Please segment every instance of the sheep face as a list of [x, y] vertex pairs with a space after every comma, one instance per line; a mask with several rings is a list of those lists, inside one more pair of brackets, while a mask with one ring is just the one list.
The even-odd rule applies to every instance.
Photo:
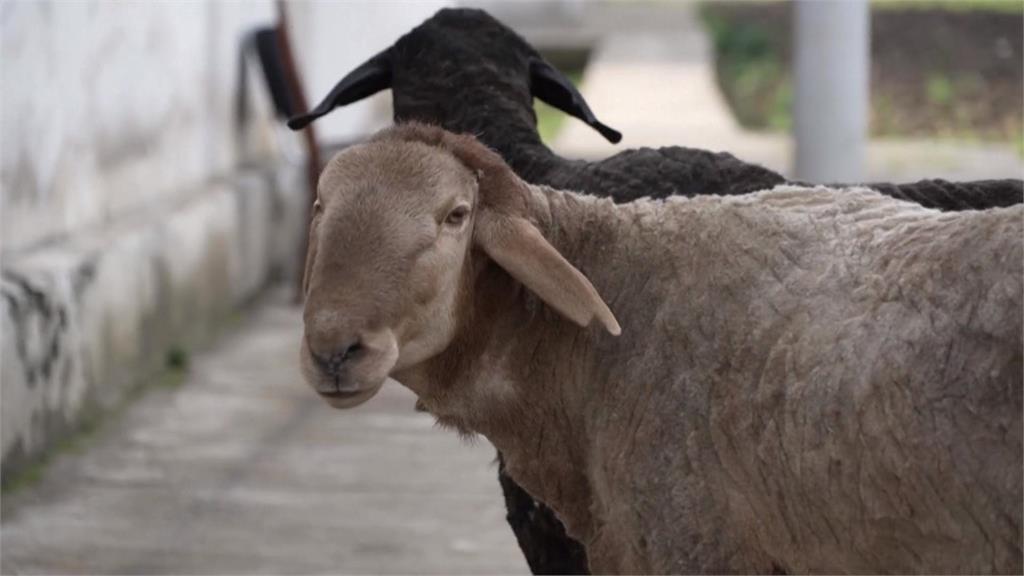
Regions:
[[474, 282], [478, 271], [493, 262], [567, 318], [585, 327], [596, 316], [613, 335], [619, 332], [618, 324], [589, 281], [563, 258], [523, 215], [530, 191], [495, 154], [467, 136], [458, 137], [432, 127], [412, 125], [385, 132], [370, 143], [348, 149], [333, 158], [321, 177], [315, 214], [311, 225], [305, 284], [304, 335], [301, 347], [301, 366], [306, 381], [333, 406], [343, 408], [358, 405], [373, 396], [388, 376], [413, 368], [445, 350], [465, 324], [473, 304]]
[[448, 344], [454, 331], [460, 275], [468, 248], [476, 186], [474, 176], [453, 158], [425, 145], [392, 146], [382, 142], [352, 148], [333, 158], [321, 177], [314, 217], [311, 224], [306, 276], [305, 332], [302, 344], [302, 367], [305, 378], [331, 405], [341, 408], [357, 405], [371, 398], [392, 371], [415, 364], [439, 352]]

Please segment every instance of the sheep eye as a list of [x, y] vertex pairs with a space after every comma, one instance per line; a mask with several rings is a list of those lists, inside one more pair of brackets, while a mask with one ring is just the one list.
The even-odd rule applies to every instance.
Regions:
[[320, 212], [322, 209], [322, 205], [318, 197], [314, 202], [313, 206], [313, 210], [316, 212]]
[[444, 222], [449, 225], [460, 225], [465, 219], [469, 212], [469, 208], [465, 206], [458, 206], [451, 211], [447, 216]]

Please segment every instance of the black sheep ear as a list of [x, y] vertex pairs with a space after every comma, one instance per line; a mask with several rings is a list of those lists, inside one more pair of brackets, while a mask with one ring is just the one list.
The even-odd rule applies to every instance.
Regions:
[[568, 78], [543, 59], [538, 58], [531, 61], [530, 67], [531, 85], [531, 91], [533, 96], [556, 108], [581, 120], [596, 130], [611, 143], [618, 143], [622, 137], [621, 133], [598, 121], [582, 96]]
[[352, 103], [370, 96], [380, 91], [391, 87], [392, 79], [392, 69], [390, 48], [378, 54], [343, 77], [319, 105], [309, 113], [295, 116], [289, 119], [288, 124], [289, 128], [296, 130], [303, 128], [313, 121], [329, 113], [332, 109]]

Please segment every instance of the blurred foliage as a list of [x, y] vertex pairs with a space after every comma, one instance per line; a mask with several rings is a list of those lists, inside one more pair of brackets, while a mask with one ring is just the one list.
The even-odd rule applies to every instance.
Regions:
[[926, 86], [926, 92], [928, 100], [938, 106], [949, 106], [953, 101], [955, 92], [953, 83], [951, 79], [942, 73], [933, 73], [928, 78]]
[[1024, 15], [1024, 1], [1018, 0], [871, 0], [872, 9], [889, 10], [928, 10], [937, 9], [953, 11], [995, 11], [1020, 14]]
[[[1024, 34], [1024, 2], [1017, 0], [873, 0], [872, 17], [871, 133], [883, 136], [945, 137], [971, 140], [992, 139], [1020, 143], [1024, 138], [1024, 83], [1021, 79], [1021, 38]], [[790, 53], [792, 5], [780, 2], [702, 2], [699, 12], [715, 46], [717, 83], [741, 125], [754, 130], [790, 130], [792, 123], [793, 90]]]
[[791, 110], [793, 93], [791, 72], [776, 35], [770, 27], [755, 22], [735, 21], [726, 14], [715, 10], [710, 3], [701, 4], [700, 15], [712, 38], [716, 57], [716, 70], [720, 87], [741, 124], [746, 127], [756, 129], [789, 130], [792, 124]]
[[189, 363], [189, 355], [187, 351], [183, 346], [175, 345], [168, 351], [165, 363], [169, 371], [174, 372], [187, 370]]

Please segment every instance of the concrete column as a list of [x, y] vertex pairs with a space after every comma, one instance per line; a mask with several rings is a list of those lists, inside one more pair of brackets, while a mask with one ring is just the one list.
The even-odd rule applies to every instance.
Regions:
[[795, 175], [797, 179], [813, 182], [853, 182], [861, 180], [864, 174], [866, 136], [868, 124], [870, 37], [869, 5], [867, 0], [798, 0], [795, 4], [794, 53], [795, 95], [794, 99]]

